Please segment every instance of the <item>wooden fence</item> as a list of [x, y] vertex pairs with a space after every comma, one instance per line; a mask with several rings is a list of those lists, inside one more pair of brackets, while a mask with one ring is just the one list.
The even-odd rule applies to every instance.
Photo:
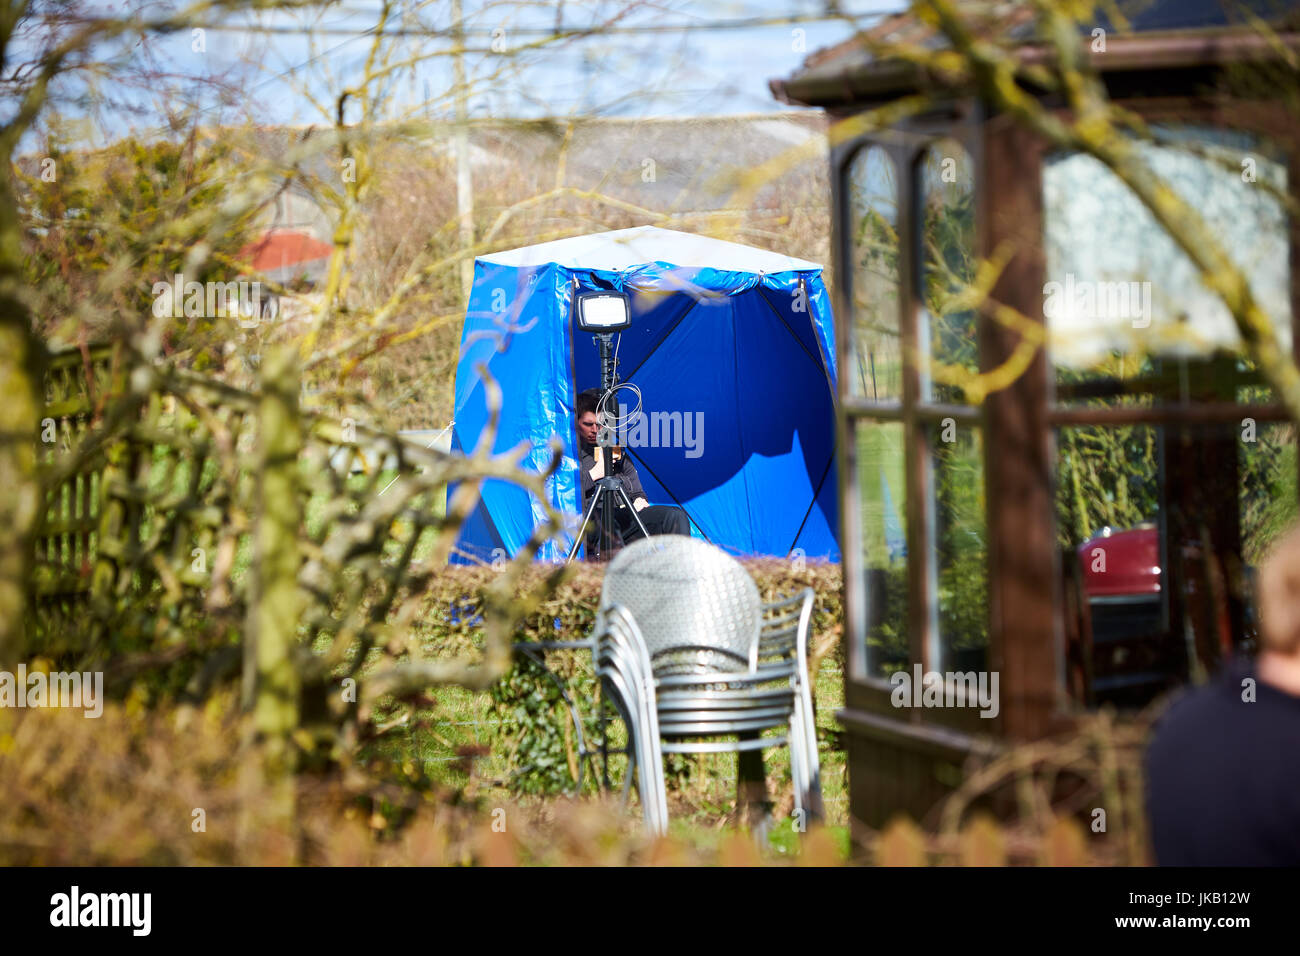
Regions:
[[[422, 447], [396, 434], [301, 407], [301, 380], [293, 348], [268, 349], [248, 390], [164, 364], [128, 364], [124, 349], [107, 346], [57, 354], [50, 365], [41, 456], [47, 505], [38, 531], [28, 607], [27, 652], [104, 664], [107, 679], [187, 660], [217, 680], [226, 663], [243, 672], [250, 707], [258, 631], [275, 630], [279, 644], [292, 640], [319, 652], [299, 657], [304, 697], [359, 673], [371, 650], [388, 647], [420, 617], [483, 478], [510, 480], [543, 502], [549, 517], [485, 594], [481, 660], [411, 660], [401, 650], [367, 681], [369, 694], [409, 692], [447, 682], [483, 689], [509, 669], [511, 632], [529, 599], [520, 581], [538, 548], [564, 519], [547, 504], [546, 473], [520, 471], [521, 452], [465, 457]], [[367, 452], [394, 467], [354, 474], [353, 462]], [[458, 489], [444, 510], [443, 498], [454, 484]]]
[[[47, 502], [35, 544], [31, 593], [32, 649], [50, 655], [85, 652], [104, 637], [108, 625], [162, 640], [187, 624], [182, 608], [197, 603], [214, 582], [212, 565], [221, 551], [217, 533], [228, 524], [233, 487], [240, 479], [219, 466], [216, 454], [219, 443], [236, 452], [251, 441], [244, 407], [207, 400], [189, 405], [156, 388], [130, 390], [120, 354], [111, 346], [98, 346], [83, 352], [75, 349], [54, 354], [47, 377], [41, 447]], [[165, 604], [171, 609], [147, 628], [143, 615], [162, 611]]]

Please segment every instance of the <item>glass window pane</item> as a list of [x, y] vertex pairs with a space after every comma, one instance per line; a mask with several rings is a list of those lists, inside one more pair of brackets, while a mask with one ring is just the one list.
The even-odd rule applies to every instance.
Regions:
[[1295, 425], [1289, 424], [1264, 424], [1247, 420], [1242, 423], [1239, 463], [1242, 558], [1248, 567], [1258, 567], [1276, 538], [1297, 519], [1297, 453]]
[[987, 670], [988, 626], [988, 562], [982, 441], [980, 428], [957, 425], [951, 418], [927, 429], [930, 458], [929, 487], [934, 559], [930, 566], [933, 620], [938, 641], [937, 658], [929, 663], [930, 669], [946, 671]]
[[1058, 542], [1063, 549], [1076, 549], [1108, 528], [1118, 531], [1155, 521], [1159, 508], [1159, 433], [1156, 427], [1145, 425], [1115, 427], [1085, 426], [1060, 429], [1057, 434], [1057, 463], [1056, 486]]
[[852, 324], [850, 328], [849, 385], [851, 394], [873, 400], [901, 400], [902, 360], [899, 333], [899, 258], [897, 186], [894, 165], [882, 148], [871, 147], [858, 152], [850, 163], [848, 174], [849, 225], [851, 244]]
[[895, 671], [906, 669], [909, 662], [909, 643], [906, 629], [907, 603], [906, 489], [903, 425], [895, 422], [859, 422], [856, 427], [858, 482], [863, 556], [866, 630], [864, 659], [868, 676], [886, 678]]
[[973, 167], [969, 157], [961, 145], [945, 138], [927, 148], [919, 168], [922, 213], [920, 288], [922, 310], [918, 332], [918, 348], [921, 358], [921, 385], [923, 400], [945, 403], [966, 403], [962, 383], [979, 370], [975, 310], [959, 307], [956, 297], [963, 294], [976, 272]]
[[1232, 646], [1246, 650], [1252, 629], [1249, 571], [1297, 516], [1295, 428], [1289, 424], [1265, 424], [1248, 418], [1238, 423], [1188, 425], [1080, 426], [1059, 429], [1056, 436], [1057, 534], [1067, 575], [1065, 607], [1078, 616], [1065, 622], [1073, 641], [1064, 653], [1070, 689], [1082, 699], [1124, 707], [1143, 707], [1175, 683], [1210, 673]]
[[1111, 427], [1087, 426], [1060, 428], [1056, 434], [1056, 475], [1057, 534], [1068, 590], [1065, 605], [1077, 618], [1067, 622], [1066, 632], [1074, 643], [1063, 648], [1068, 686], [1078, 700], [1121, 707], [1142, 707], [1176, 680], [1182, 669], [1182, 636], [1171, 633], [1168, 619], [1166, 586], [1169, 576], [1162, 565], [1166, 532], [1161, 514], [1161, 480], [1165, 443], [1161, 427], [1136, 425]]
[[[1217, 353], [1236, 358], [1241, 350], [1240, 338], [1225, 305], [1201, 284], [1196, 268], [1130, 190], [1098, 161], [1080, 154], [1059, 154], [1045, 164], [1043, 175], [1046, 273], [1044, 308], [1058, 389], [1067, 405], [1078, 382], [1175, 377], [1182, 361], [1207, 359]], [[1254, 297], [1271, 317], [1283, 348], [1291, 348], [1288, 220], [1280, 197], [1288, 190], [1285, 155], [1252, 134], [1201, 127], [1155, 127], [1157, 143], [1136, 146], [1143, 159], [1178, 195], [1194, 206], [1250, 282]], [[1231, 361], [1206, 366], [1221, 387], [1239, 385], [1250, 370]], [[1157, 389], [1163, 400], [1174, 400], [1175, 389]]]

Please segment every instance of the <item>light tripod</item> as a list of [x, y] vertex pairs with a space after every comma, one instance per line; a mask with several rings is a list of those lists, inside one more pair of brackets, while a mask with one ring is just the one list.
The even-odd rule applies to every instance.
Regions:
[[596, 343], [600, 351], [603, 395], [597, 407], [597, 414], [600, 425], [597, 435], [597, 452], [601, 457], [603, 477], [597, 480], [591, 502], [587, 508], [566, 561], [572, 561], [584, 540], [584, 534], [597, 507], [601, 507], [601, 527], [597, 542], [597, 553], [602, 555], [613, 542], [615, 509], [618, 502], [614, 495], [620, 496], [643, 535], [649, 537], [648, 532], [620, 480], [614, 477], [612, 471], [612, 448], [615, 444], [615, 433], [605, 406], [618, 387], [616, 362], [613, 353], [613, 334], [604, 333], [596, 336]]

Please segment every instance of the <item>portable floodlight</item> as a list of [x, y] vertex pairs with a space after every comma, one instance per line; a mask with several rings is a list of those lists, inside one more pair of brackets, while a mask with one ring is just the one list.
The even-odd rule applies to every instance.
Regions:
[[582, 331], [596, 334], [617, 332], [629, 328], [631, 324], [630, 305], [628, 297], [623, 293], [603, 291], [578, 292], [575, 302], [578, 325]]
[[566, 560], [571, 561], [584, 541], [584, 533], [597, 507], [601, 505], [603, 537], [614, 525], [613, 508], [619, 496], [645, 537], [649, 534], [619, 479], [613, 476], [613, 449], [619, 417], [606, 411], [606, 405], [620, 387], [636, 387], [618, 384], [616, 351], [614, 347], [615, 334], [631, 327], [630, 301], [627, 295], [620, 292], [601, 290], [579, 291], [575, 276], [574, 289], [577, 324], [579, 329], [592, 335], [601, 357], [601, 383], [602, 397], [596, 411], [601, 422], [596, 441], [604, 470], [604, 477], [597, 479], [595, 491], [574, 539]]

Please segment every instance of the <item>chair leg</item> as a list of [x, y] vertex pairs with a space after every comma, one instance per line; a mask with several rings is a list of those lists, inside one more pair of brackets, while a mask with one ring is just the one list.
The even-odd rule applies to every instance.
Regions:
[[641, 719], [628, 723], [627, 729], [629, 740], [628, 750], [629, 764], [624, 784], [626, 805], [626, 795], [630, 788], [632, 778], [635, 773], [638, 795], [641, 803], [643, 820], [648, 830], [656, 834], [661, 832], [660, 815], [660, 801], [652, 755], [647, 752], [644, 729]]
[[642, 732], [638, 748], [640, 752], [638, 781], [641, 788], [641, 796], [645, 810], [645, 818], [648, 829], [655, 835], [665, 835], [668, 828], [668, 815], [666, 803], [666, 785], [663, 772], [663, 756], [656, 740], [651, 740], [649, 734]]
[[806, 810], [806, 793], [808, 785], [808, 768], [804, 751], [801, 710], [797, 708], [791, 714], [789, 748], [792, 784], [794, 795], [794, 809], [801, 814]]
[[820, 819], [824, 817], [824, 806], [821, 798], [820, 767], [815, 720], [807, 687], [803, 684], [797, 694], [796, 708], [800, 711], [799, 729], [803, 754], [804, 788], [804, 806], [810, 815]]
[[821, 790], [820, 773], [820, 764], [815, 723], [806, 715], [804, 731], [806, 743], [804, 748], [805, 758], [805, 782], [807, 795], [805, 802], [809, 814], [818, 819], [824, 819], [825, 811]]
[[653, 688], [642, 687], [640, 700], [641, 710], [633, 738], [633, 729], [629, 728], [631, 749], [636, 752], [639, 792], [643, 805], [644, 818], [648, 829], [655, 835], [662, 835], [667, 832], [668, 820], [666, 801], [666, 786], [663, 770], [663, 757], [659, 743], [657, 719], [652, 709], [653, 701], [645, 699], [647, 691], [653, 693]]

